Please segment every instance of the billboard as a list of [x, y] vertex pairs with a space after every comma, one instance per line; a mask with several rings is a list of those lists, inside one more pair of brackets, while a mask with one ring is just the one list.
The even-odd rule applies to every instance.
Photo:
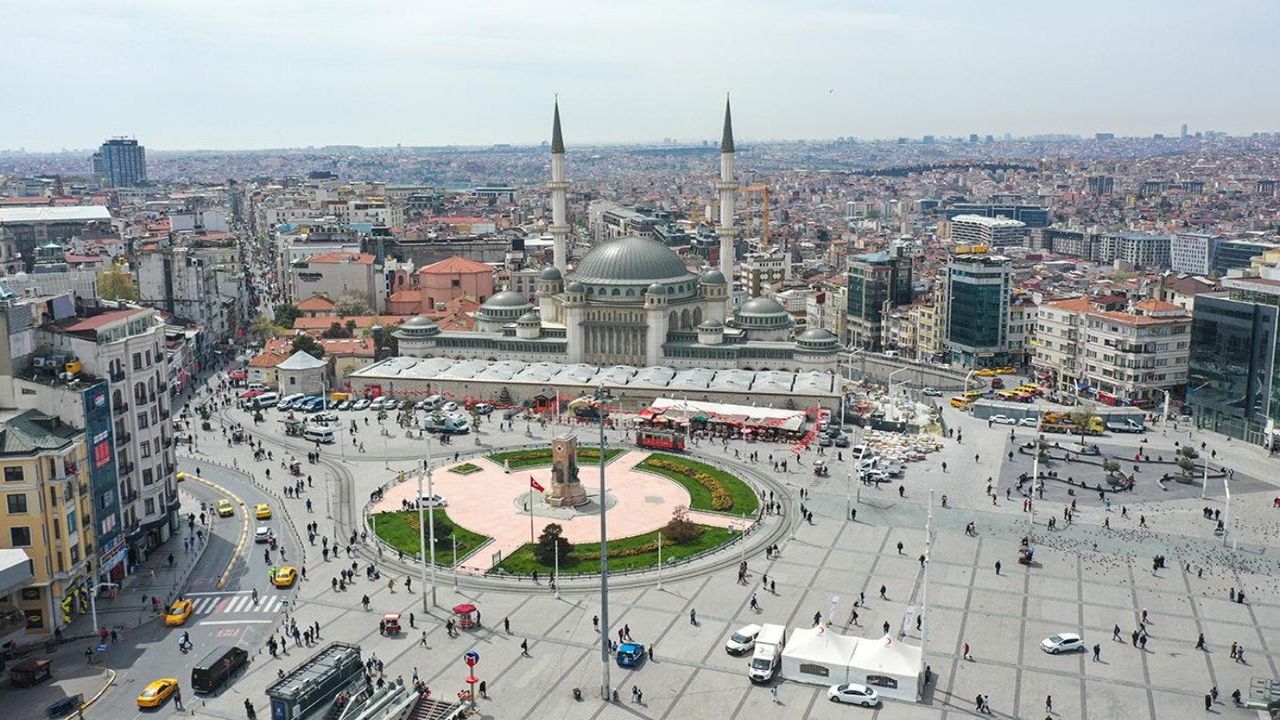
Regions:
[[89, 476], [93, 499], [94, 531], [99, 557], [95, 566], [102, 572], [109, 572], [123, 559], [124, 541], [118, 483], [115, 462], [115, 444], [111, 406], [108, 395], [108, 383], [102, 382], [83, 390], [82, 396], [85, 418], [84, 427], [88, 446]]

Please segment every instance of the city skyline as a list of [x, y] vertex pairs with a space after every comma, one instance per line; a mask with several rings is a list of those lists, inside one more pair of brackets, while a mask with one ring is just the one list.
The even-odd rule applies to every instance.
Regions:
[[[1271, 130], [1280, 102], [1249, 81], [1280, 71], [1280, 58], [1266, 37], [1280, 10], [1262, 2], [1236, 2], [1231, 13], [1190, 3], [1074, 4], [1069, 15], [1013, 3], [990, 3], [976, 9], [929, 1], [905, 7], [873, 2], [846, 4], [813, 1], [782, 7], [763, 3], [599, 8], [577, 3], [501, 4], [459, 7], [384, 3], [356, 16], [346, 5], [287, 3], [264, 7], [248, 3], [171, 7], [161, 4], [9, 5], [1, 35], [12, 50], [10, 104], [43, 109], [0, 119], [0, 146], [38, 152], [95, 147], [105, 137], [128, 134], [155, 150], [213, 150], [359, 146], [535, 145], [547, 140], [550, 101], [559, 92], [569, 145], [715, 140], [724, 92], [732, 92], [739, 137], [748, 141], [939, 136], [1076, 134], [1177, 135], [1181, 126], [1240, 134]], [[1195, 53], [1184, 43], [1133, 43], [1135, 27], [1149, 35], [1196, 36]], [[140, 89], [121, 94], [126, 81]]]

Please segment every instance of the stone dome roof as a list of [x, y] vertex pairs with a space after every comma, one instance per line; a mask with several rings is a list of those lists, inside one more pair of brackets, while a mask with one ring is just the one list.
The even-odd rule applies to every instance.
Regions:
[[716, 320], [708, 320], [698, 325], [697, 329], [701, 331], [724, 331], [724, 324]]
[[658, 283], [651, 283], [646, 292], [652, 295], [666, 295], [667, 291], [666, 287]]
[[568, 283], [566, 287], [566, 292], [580, 294], [585, 292], [585, 287], [582, 283], [575, 280]]
[[826, 342], [835, 339], [835, 335], [824, 328], [809, 328], [800, 334], [797, 339], [800, 340], [815, 342]]
[[436, 323], [431, 319], [422, 315], [417, 315], [404, 322], [401, 326], [402, 329], [409, 329], [435, 327]]
[[685, 281], [694, 277], [677, 254], [657, 240], [635, 236], [628, 236], [607, 241], [593, 247], [579, 263], [573, 275], [575, 279], [585, 283], [612, 285], [621, 284], [647, 284], [654, 281], [671, 282]]
[[700, 277], [700, 283], [706, 285], [727, 284], [726, 278], [719, 269], [713, 268], [702, 273]]
[[771, 298], [758, 297], [747, 301], [739, 308], [736, 314], [742, 316], [768, 316], [787, 315], [786, 310], [775, 300]]
[[558, 281], [562, 279], [562, 274], [555, 266], [548, 266], [539, 273], [539, 279], [545, 281]]
[[799, 350], [817, 353], [835, 353], [839, 347], [838, 337], [824, 328], [808, 328], [796, 337], [796, 343]]
[[524, 296], [512, 291], [503, 291], [492, 296], [481, 305], [481, 309], [489, 309], [493, 308], [502, 309], [529, 307], [533, 306]]
[[517, 322], [522, 325], [531, 324], [535, 325], [540, 324], [540, 319], [538, 314], [531, 311], [522, 315], [518, 318]]

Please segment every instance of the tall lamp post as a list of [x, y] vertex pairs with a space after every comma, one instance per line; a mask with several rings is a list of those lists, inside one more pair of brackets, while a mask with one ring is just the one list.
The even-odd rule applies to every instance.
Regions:
[[94, 636], [98, 636], [99, 626], [96, 611], [96, 595], [99, 590], [105, 587], [116, 588], [120, 587], [117, 584], [108, 582], [99, 583], [89, 592], [90, 598], [90, 605], [92, 620], [93, 632]]
[[601, 645], [602, 676], [601, 697], [608, 702], [611, 696], [609, 644], [610, 636], [608, 592], [607, 501], [605, 463], [606, 456], [605, 441], [605, 402], [611, 398], [602, 384], [595, 392], [596, 415], [599, 423], [599, 458], [600, 484], [599, 493], [600, 515], [600, 594], [602, 627], [600, 639]]
[[[433, 608], [437, 604], [436, 573], [434, 554], [435, 546], [434, 523], [434, 508], [428, 512], [423, 508], [426, 504], [423, 492], [423, 474], [427, 475], [427, 499], [434, 496], [433, 490], [431, 460], [431, 448], [429, 438], [427, 444], [427, 456], [423, 462], [424, 472], [418, 473], [417, 494], [418, 513], [420, 536], [420, 579], [423, 590], [422, 600], [424, 613], [429, 612], [427, 597], [427, 562], [430, 561], [430, 585], [431, 599], [430, 604]], [[424, 524], [424, 512], [427, 516]]]

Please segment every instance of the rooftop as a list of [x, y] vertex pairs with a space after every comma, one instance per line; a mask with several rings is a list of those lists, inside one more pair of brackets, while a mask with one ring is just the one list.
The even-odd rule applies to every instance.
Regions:
[[14, 207], [0, 208], [0, 224], [15, 223], [44, 222], [82, 222], [112, 220], [112, 217], [107, 207], [94, 205], [82, 206], [40, 207]]
[[488, 273], [492, 273], [493, 268], [487, 264], [458, 256], [454, 256], [426, 266], [419, 270], [418, 275], [429, 274]]
[[51, 416], [36, 410], [28, 410], [4, 419], [0, 427], [0, 457], [28, 457], [38, 455], [41, 451], [63, 449], [71, 445], [73, 439], [82, 432], [55, 416]]

